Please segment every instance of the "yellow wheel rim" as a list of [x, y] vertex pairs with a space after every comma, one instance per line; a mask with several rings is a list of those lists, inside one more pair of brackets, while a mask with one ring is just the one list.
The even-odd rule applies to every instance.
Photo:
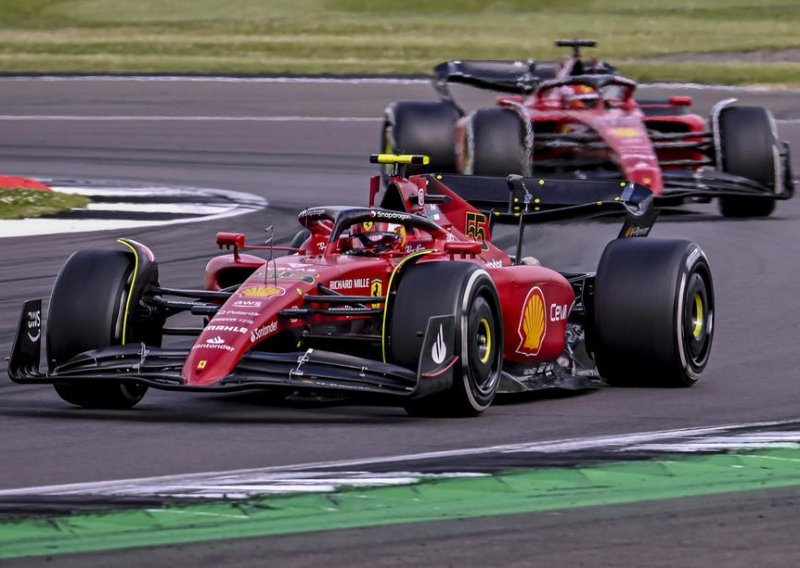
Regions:
[[699, 293], [695, 293], [694, 297], [695, 311], [693, 334], [694, 338], [699, 338], [701, 336], [704, 326], [704, 309], [702, 297]]
[[486, 364], [489, 360], [491, 353], [492, 340], [491, 333], [491, 329], [487, 319], [484, 318], [479, 321], [478, 329], [479, 353], [481, 349], [485, 350], [479, 359], [482, 364]]

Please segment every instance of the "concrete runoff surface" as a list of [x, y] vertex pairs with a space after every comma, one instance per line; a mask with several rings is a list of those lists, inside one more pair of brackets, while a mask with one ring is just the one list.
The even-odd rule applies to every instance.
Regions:
[[[662, 216], [652, 236], [696, 239], [708, 254], [717, 280], [718, 324], [712, 361], [698, 386], [688, 390], [608, 389], [586, 396], [498, 404], [477, 420], [416, 420], [396, 408], [281, 403], [257, 397], [184, 395], [151, 392], [138, 409], [123, 412], [85, 411], [66, 407], [50, 389], [0, 384], [0, 414], [4, 425], [0, 447], [6, 466], [0, 468], [1, 489], [321, 461], [669, 428], [796, 418], [799, 388], [793, 363], [795, 328], [800, 309], [792, 294], [800, 259], [792, 251], [800, 201], [781, 202], [772, 218], [753, 222], [722, 219], [713, 204], [689, 207], [690, 214]], [[270, 209], [229, 220], [167, 228], [5, 240], [0, 259], [0, 351], [8, 352], [22, 299], [48, 295], [57, 270], [70, 253], [82, 247], [111, 246], [114, 237], [125, 236], [145, 241], [161, 260], [162, 283], [177, 286], [199, 286], [205, 260], [217, 252], [212, 237], [217, 230], [242, 230], [255, 241], [269, 223], [288, 238], [299, 228], [294, 218], [298, 208], [319, 203], [363, 204], [367, 191], [367, 154], [377, 149], [379, 121], [111, 121], [7, 120], [0, 155], [0, 171], [19, 175], [75, 176], [230, 188], [259, 195], [270, 201]], [[288, 565], [304, 565], [329, 550], [334, 565], [348, 564], [346, 560], [403, 563], [402, 548], [420, 561], [500, 562], [613, 564], [620, 556], [693, 565], [755, 557], [757, 547], [764, 565], [798, 556], [790, 541], [797, 532], [786, 511], [796, 511], [794, 493], [791, 489], [731, 496], [597, 508], [558, 514], [539, 514], [386, 528], [160, 548], [144, 553], [114, 553], [75, 557], [102, 564], [115, 557], [130, 565], [147, 559], [157, 564], [180, 558], [227, 558], [244, 566], [263, 558], [265, 548], [279, 550]], [[0, 97], [6, 116], [117, 114], [211, 116], [377, 117], [391, 100], [434, 98], [428, 85], [165, 82], [58, 82], [56, 87], [33, 81], [3, 81]], [[529, 236], [532, 253], [562, 269], [591, 268], [599, 256], [601, 236], [613, 232], [608, 224], [594, 223], [570, 228], [564, 236], [556, 226]], [[762, 102], [776, 113], [782, 135], [800, 147], [796, 93], [685, 89], [703, 109], [719, 98], [738, 95], [744, 103]], [[764, 519], [727, 504], [749, 502]], [[714, 536], [708, 542], [697, 534], [701, 525]], [[525, 555], [536, 542], [543, 556]], [[673, 543], [686, 542], [693, 556]]]
[[336, 530], [360, 527], [389, 526], [443, 520], [461, 520], [660, 500], [789, 487], [798, 488], [800, 480], [797, 467], [800, 451], [793, 449], [752, 451], [743, 454], [694, 456], [597, 465], [504, 472], [493, 475], [432, 480], [408, 486], [345, 490], [327, 494], [266, 495], [238, 502], [181, 504], [162, 507], [152, 507], [7, 522], [0, 524], [0, 558], [59, 555], [254, 537]]

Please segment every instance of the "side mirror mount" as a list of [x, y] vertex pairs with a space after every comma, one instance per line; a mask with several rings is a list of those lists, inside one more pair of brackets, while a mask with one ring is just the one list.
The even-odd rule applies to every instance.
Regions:
[[245, 235], [241, 233], [235, 233], [219, 232], [216, 236], [216, 243], [220, 249], [233, 249], [234, 260], [238, 262], [239, 258], [238, 250], [245, 247]]
[[692, 105], [693, 101], [692, 96], [673, 96], [669, 98], [669, 104], [672, 106], [679, 106], [688, 107]]
[[480, 241], [452, 241], [450, 242], [446, 242], [444, 246], [444, 251], [451, 255], [451, 260], [454, 255], [459, 255], [463, 258], [467, 255], [474, 256], [480, 254], [484, 248]]

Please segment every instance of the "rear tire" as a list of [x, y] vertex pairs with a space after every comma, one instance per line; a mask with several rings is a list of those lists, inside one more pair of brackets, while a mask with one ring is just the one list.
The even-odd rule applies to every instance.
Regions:
[[713, 283], [707, 259], [697, 244], [680, 240], [657, 240], [631, 238], [612, 241], [606, 248], [599, 263], [595, 282], [592, 345], [600, 375], [609, 383], [614, 385], [687, 387], [693, 385], [707, 364], [713, 338], [715, 313]]
[[[745, 106], [723, 108], [719, 116], [720, 159], [723, 171], [753, 180], [777, 192], [781, 189], [776, 187], [776, 168], [780, 167], [777, 138], [773, 129], [772, 118], [768, 111], [761, 107]], [[721, 197], [720, 202], [720, 212], [727, 217], [765, 217], [772, 213], [776, 205], [773, 199], [746, 197]]]
[[[429, 156], [431, 162], [427, 165], [407, 165], [406, 170], [407, 176], [430, 172], [445, 173], [455, 172], [455, 143], [454, 134], [456, 121], [461, 117], [461, 113], [454, 105], [444, 102], [424, 102], [410, 101], [391, 103], [385, 111], [381, 142], [381, 152], [393, 154], [423, 154]], [[386, 175], [392, 169], [387, 166]]]
[[[133, 267], [133, 256], [127, 252], [107, 250], [83, 250], [71, 256], [58, 275], [49, 304], [46, 333], [48, 365], [51, 369], [86, 351], [121, 344], [122, 329]], [[95, 382], [85, 384], [57, 384], [53, 386], [62, 399], [74, 405], [90, 408], [131, 408], [141, 400], [149, 387], [136, 381], [118, 382]], [[150, 334], [143, 325], [135, 333], [130, 321], [128, 343], [148, 340], [152, 343], [159, 343], [161, 338], [145, 337]], [[131, 299], [130, 305], [134, 306], [137, 299]]]
[[495, 397], [501, 373], [503, 348], [502, 333], [503, 328], [498, 296], [491, 278], [477, 266], [469, 263], [436, 263], [423, 264], [412, 267], [401, 281], [392, 309], [390, 354], [393, 361], [410, 369], [417, 369], [426, 328], [430, 317], [439, 315], [452, 314], [456, 315], [454, 349], [458, 359], [453, 368], [453, 382], [446, 390], [406, 403], [405, 410], [413, 416], [454, 417], [476, 416], [488, 408]]
[[530, 164], [526, 164], [525, 140], [526, 134], [524, 125], [517, 114], [511, 109], [482, 109], [475, 112], [470, 116], [467, 128], [464, 152], [464, 173], [482, 176], [506, 176], [510, 174], [527, 175], [526, 170], [530, 170]]

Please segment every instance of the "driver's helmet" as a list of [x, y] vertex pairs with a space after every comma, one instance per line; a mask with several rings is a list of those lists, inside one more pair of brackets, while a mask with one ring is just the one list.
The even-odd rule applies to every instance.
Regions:
[[597, 107], [600, 102], [600, 97], [596, 90], [591, 86], [580, 84], [575, 85], [565, 85], [562, 89], [562, 97], [565, 109], [575, 110], [592, 109]]
[[354, 225], [350, 228], [345, 251], [350, 254], [365, 255], [376, 255], [383, 252], [402, 249], [406, 243], [406, 231], [403, 226], [389, 223], [369, 221]]
[[597, 59], [593, 59], [586, 67], [585, 73], [590, 74], [607, 74], [614, 75], [618, 74], [617, 68], [605, 61], [601, 61]]

